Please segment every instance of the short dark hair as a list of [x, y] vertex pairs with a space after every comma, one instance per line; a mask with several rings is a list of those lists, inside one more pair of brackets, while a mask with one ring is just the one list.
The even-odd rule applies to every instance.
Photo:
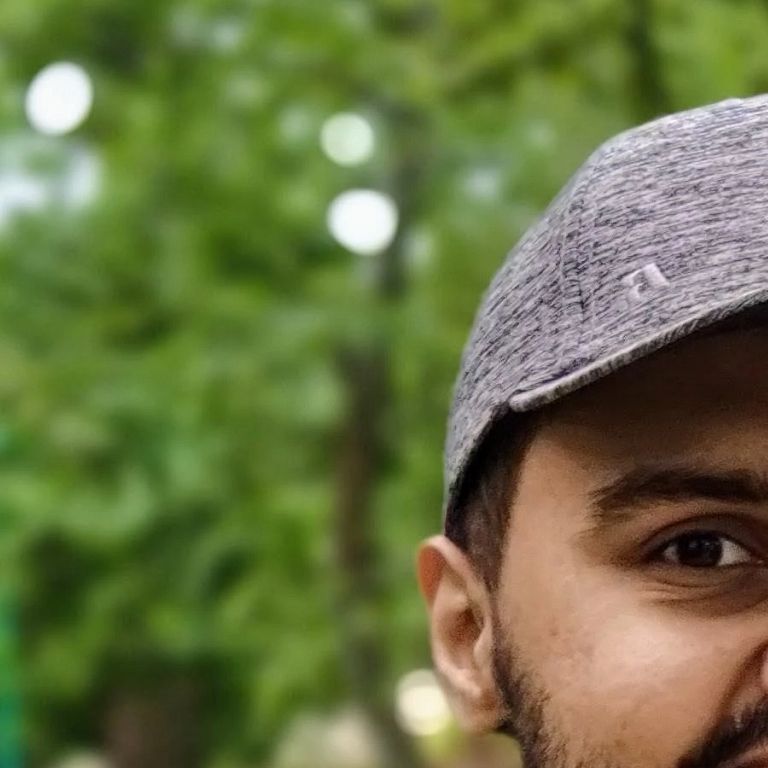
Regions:
[[468, 558], [491, 592], [497, 590], [507, 536], [510, 515], [516, 492], [522, 463], [539, 424], [541, 411], [534, 411], [522, 414], [509, 411], [495, 421], [473, 456], [465, 473], [453, 513], [446, 522], [446, 536], [467, 554]]

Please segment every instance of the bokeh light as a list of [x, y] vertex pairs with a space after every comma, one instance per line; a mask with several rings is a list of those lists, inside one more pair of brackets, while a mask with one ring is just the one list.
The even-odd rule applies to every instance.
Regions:
[[51, 768], [112, 768], [111, 764], [107, 761], [105, 757], [97, 753], [91, 752], [80, 752], [71, 755], [56, 764]]
[[529, 141], [532, 147], [541, 150], [546, 150], [550, 148], [555, 144], [557, 137], [553, 126], [545, 120], [541, 119], [534, 119], [529, 123], [527, 132]]
[[497, 168], [487, 167], [472, 168], [465, 176], [463, 185], [467, 195], [477, 200], [484, 201], [500, 199], [503, 183], [503, 179], [501, 171]]
[[46, 206], [48, 198], [48, 190], [44, 181], [30, 174], [18, 169], [0, 171], [0, 230], [4, 227], [15, 214], [24, 212], [39, 211]]
[[71, 132], [82, 124], [90, 112], [93, 100], [93, 89], [90, 77], [84, 69], [78, 65], [70, 62], [59, 62], [48, 66], [37, 74], [28, 88], [25, 105], [27, 117], [32, 127], [43, 134], [60, 135]]
[[270, 768], [305, 768], [310, 765], [314, 768], [365, 768], [382, 765], [375, 736], [367, 719], [358, 709], [350, 708], [330, 715], [306, 714], [300, 716], [286, 728]]
[[101, 159], [93, 149], [85, 145], [75, 145], [46, 137], [28, 135], [8, 138], [0, 143], [0, 232], [18, 215], [46, 212], [56, 207], [73, 213], [87, 207], [96, 200], [101, 189], [102, 171]]
[[58, 192], [58, 199], [65, 207], [75, 210], [88, 206], [96, 199], [101, 188], [102, 168], [99, 156], [93, 151], [87, 148], [82, 147], [72, 150], [60, 176], [54, 183], [54, 198]]
[[372, 255], [382, 252], [391, 244], [397, 230], [398, 212], [395, 203], [389, 196], [374, 190], [357, 189], [344, 192], [334, 199], [328, 210], [327, 222], [330, 232], [339, 243], [351, 251], [361, 255]]
[[416, 736], [430, 736], [441, 732], [451, 725], [452, 717], [447, 700], [433, 672], [426, 670], [417, 670], [406, 675], [398, 685], [396, 699], [397, 715], [403, 729]]
[[339, 113], [326, 120], [321, 129], [321, 146], [326, 155], [337, 164], [344, 166], [352, 166], [359, 165], [369, 160], [373, 154], [375, 147], [375, 135], [371, 124], [363, 116], [352, 113]]

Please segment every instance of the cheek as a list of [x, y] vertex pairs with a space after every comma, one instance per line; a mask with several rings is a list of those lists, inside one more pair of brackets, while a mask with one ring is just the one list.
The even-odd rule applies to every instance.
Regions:
[[519, 573], [520, 592], [508, 591], [509, 627], [518, 649], [551, 697], [550, 712], [566, 735], [616, 756], [620, 765], [642, 759], [644, 765], [671, 765], [716, 723], [750, 652], [736, 619], [714, 621], [698, 616], [681, 614], [676, 608], [650, 601], [632, 584], [570, 567], [562, 556], [556, 568], [553, 560], [545, 578], [530, 562], [527, 577]]
[[[583, 619], [571, 614], [571, 623], [565, 630], [560, 652], [552, 655], [545, 666], [548, 681], [564, 680], [562, 703], [563, 711], [576, 713], [572, 726], [597, 723], [598, 729], [590, 733], [589, 739], [614, 753], [644, 755], [644, 764], [670, 765], [702, 738], [716, 725], [738, 680], [747, 652], [738, 645], [738, 629], [718, 640], [701, 620], [674, 618], [650, 607], [618, 611], [605, 601], [604, 610], [596, 610]], [[569, 654], [569, 646], [576, 650]]]

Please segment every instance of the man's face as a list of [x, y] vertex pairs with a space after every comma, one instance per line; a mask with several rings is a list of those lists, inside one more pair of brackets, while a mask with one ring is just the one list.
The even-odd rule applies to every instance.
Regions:
[[507, 716], [515, 724], [531, 768], [754, 768], [768, 765], [768, 331], [742, 331], [688, 341], [632, 365], [568, 397], [553, 406], [529, 448], [521, 468], [498, 589], [490, 596], [448, 541], [438, 537], [426, 545], [421, 564], [422, 585], [430, 603], [435, 661], [465, 725], [483, 731]]

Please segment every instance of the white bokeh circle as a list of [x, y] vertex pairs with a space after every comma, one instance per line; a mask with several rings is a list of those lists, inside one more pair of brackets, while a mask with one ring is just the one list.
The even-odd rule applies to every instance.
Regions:
[[342, 193], [334, 199], [329, 207], [327, 217], [328, 228], [335, 239], [348, 250], [361, 255], [374, 255], [383, 251], [391, 244], [397, 231], [398, 217], [397, 207], [391, 197], [375, 190], [353, 189]]
[[81, 125], [90, 113], [93, 101], [93, 86], [88, 74], [80, 65], [70, 62], [57, 62], [42, 69], [33, 79], [27, 91], [25, 101], [25, 109], [28, 120], [34, 129], [46, 135], [61, 135], [71, 132]]
[[417, 736], [431, 736], [448, 728], [452, 721], [452, 714], [447, 700], [433, 672], [429, 670], [417, 670], [406, 675], [398, 684], [396, 698], [396, 711], [399, 722], [405, 731]]
[[370, 159], [374, 151], [375, 143], [375, 136], [373, 128], [367, 119], [355, 113], [339, 113], [332, 116], [325, 121], [321, 129], [321, 146], [326, 155], [337, 164], [344, 166], [353, 166], [361, 164]]

